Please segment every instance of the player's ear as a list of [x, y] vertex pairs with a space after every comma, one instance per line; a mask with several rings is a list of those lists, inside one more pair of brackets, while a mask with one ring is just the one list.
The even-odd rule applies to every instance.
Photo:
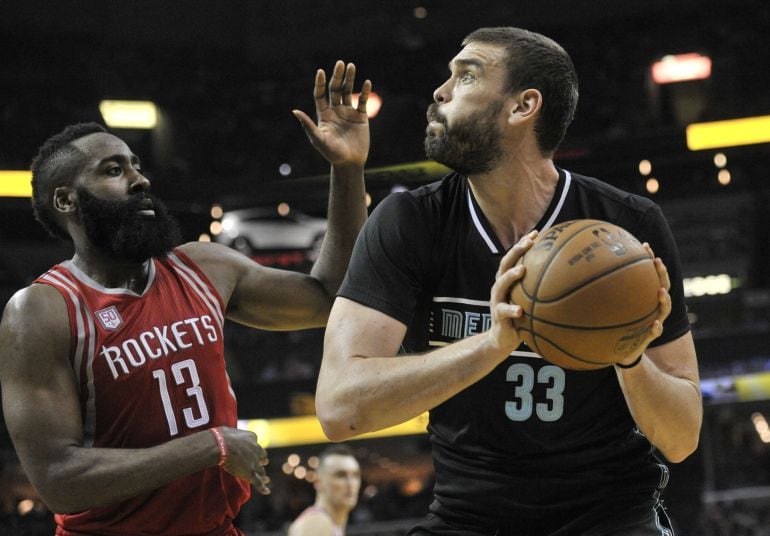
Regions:
[[509, 122], [511, 124], [532, 119], [538, 113], [542, 106], [542, 95], [540, 91], [536, 89], [531, 88], [522, 91], [515, 96], [510, 103], [509, 112]]
[[76, 208], [77, 194], [75, 190], [68, 186], [59, 186], [54, 190], [53, 199], [53, 203], [54, 209], [60, 212], [67, 213], [74, 212]]

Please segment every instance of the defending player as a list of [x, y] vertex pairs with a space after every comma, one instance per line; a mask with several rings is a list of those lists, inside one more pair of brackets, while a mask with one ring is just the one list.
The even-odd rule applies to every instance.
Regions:
[[261, 493], [269, 493], [264, 467], [267, 457], [253, 433], [236, 429], [236, 401], [225, 370], [222, 335], [225, 318], [262, 329], [296, 329], [323, 326], [361, 224], [365, 219], [363, 168], [368, 153], [369, 135], [365, 104], [372, 85], [365, 81], [357, 109], [350, 105], [356, 68], [337, 62], [327, 91], [324, 71], [317, 71], [314, 92], [319, 125], [301, 112], [294, 111], [314, 145], [331, 164], [328, 233], [310, 275], [262, 267], [233, 250], [213, 243], [189, 243], [178, 247], [179, 233], [161, 202], [149, 193], [150, 185], [130, 147], [95, 123], [73, 125], [45, 142], [33, 164], [33, 204], [37, 218], [49, 232], [73, 241], [75, 254], [14, 295], [6, 307], [0, 329], [0, 379], [5, 420], [23, 468], [47, 505], [56, 513], [57, 535], [238, 535], [233, 520], [254, 485]]

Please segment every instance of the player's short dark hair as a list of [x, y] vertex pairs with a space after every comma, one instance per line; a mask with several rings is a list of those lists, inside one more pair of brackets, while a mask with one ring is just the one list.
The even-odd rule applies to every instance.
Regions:
[[355, 457], [353, 449], [346, 444], [342, 443], [337, 443], [329, 446], [320, 452], [318, 456], [319, 460], [319, 466], [323, 464], [324, 460], [328, 457], [334, 455]]
[[540, 34], [519, 28], [511, 27], [492, 27], [479, 29], [469, 34], [462, 42], [462, 47], [472, 42], [493, 44], [503, 46], [506, 50], [506, 63], [507, 77], [505, 91], [510, 92], [532, 88], [539, 90], [543, 96], [542, 108], [535, 129], [539, 148], [545, 154], [552, 154], [563, 140], [567, 128], [573, 120], [578, 99], [578, 82], [576, 70], [567, 52], [557, 43], [551, 39]]
[[71, 144], [75, 140], [93, 133], [108, 131], [101, 125], [93, 122], [68, 125], [65, 129], [47, 139], [40, 147], [31, 164], [32, 178], [32, 206], [35, 217], [51, 236], [67, 240], [72, 240], [67, 231], [60, 226], [55, 219], [52, 199], [55, 189], [60, 186], [71, 183], [83, 165], [85, 155]]

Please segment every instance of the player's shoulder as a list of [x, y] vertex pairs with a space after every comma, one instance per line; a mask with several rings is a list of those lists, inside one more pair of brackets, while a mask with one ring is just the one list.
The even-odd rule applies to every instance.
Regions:
[[589, 211], [603, 216], [607, 219], [617, 219], [622, 222], [633, 221], [640, 221], [652, 214], [660, 214], [660, 208], [654, 201], [644, 196], [627, 191], [600, 179], [576, 173], [571, 173], [572, 188], [580, 206], [587, 207]]
[[320, 510], [312, 509], [308, 509], [301, 514], [290, 526], [288, 532], [288, 536], [322, 536], [327, 534], [331, 535], [334, 534], [334, 526], [329, 516]]
[[39, 283], [34, 283], [15, 292], [8, 301], [5, 306], [3, 314], [3, 321], [10, 320], [24, 319], [29, 320], [34, 318], [39, 322], [46, 322], [49, 318], [56, 319], [60, 311], [66, 311], [66, 305], [60, 292], [50, 285]]
[[22, 344], [28, 341], [38, 341], [43, 340], [53, 345], [60, 341], [69, 341], [69, 316], [64, 298], [60, 292], [51, 285], [34, 283], [15, 292], [5, 305], [0, 326], [0, 339], [3, 345]]
[[240, 273], [246, 269], [255, 267], [256, 263], [239, 252], [222, 244], [211, 242], [189, 242], [174, 249], [172, 253], [176, 255], [185, 264], [193, 264], [215, 282], [221, 277]]
[[217, 260], [221, 261], [223, 257], [225, 258], [236, 253], [233, 249], [221, 244], [214, 242], [191, 241], [181, 245], [174, 249], [172, 253], [177, 253], [181, 252], [186, 259], [198, 264], [205, 264], [212, 261], [216, 262]]
[[590, 195], [612, 202], [620, 203], [636, 209], [645, 210], [657, 205], [650, 199], [641, 195], [626, 191], [603, 180], [597, 178], [576, 173], [571, 173], [572, 180], [576, 189], [584, 191], [586, 195]]
[[465, 178], [457, 173], [451, 173], [440, 180], [411, 189], [398, 190], [391, 193], [380, 202], [373, 214], [375, 218], [385, 218], [392, 223], [402, 221], [410, 222], [414, 220], [425, 222], [438, 219], [456, 204], [465, 202], [463, 193], [467, 187]]

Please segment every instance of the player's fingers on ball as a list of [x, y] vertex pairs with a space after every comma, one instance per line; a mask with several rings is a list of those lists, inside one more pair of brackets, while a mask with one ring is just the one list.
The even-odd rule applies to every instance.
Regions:
[[653, 338], [657, 338], [658, 337], [662, 334], [663, 330], [663, 326], [661, 322], [659, 320], [655, 320], [653, 324], [652, 329]]
[[523, 275], [523, 266], [519, 265], [502, 271], [501, 271], [495, 282], [493, 288], [496, 288], [497, 292], [502, 293], [507, 292], [510, 286]]
[[659, 292], [660, 314], [664, 318], [670, 314], [672, 307], [671, 297], [669, 293], [662, 288]]
[[533, 239], [528, 235], [524, 237], [516, 244], [515, 244], [512, 250], [515, 250], [521, 255], [527, 251], [531, 247], [533, 243]]
[[667, 268], [663, 262], [661, 258], [654, 258], [654, 264], [660, 280], [662, 287], [668, 290], [670, 287], [670, 279]]
[[515, 282], [522, 277], [524, 270], [524, 266], [518, 266], [507, 270], [501, 274], [496, 281], [492, 290], [492, 299], [496, 302], [503, 302], [508, 303], [509, 301], [510, 289]]
[[509, 303], [501, 302], [495, 305], [494, 311], [494, 315], [497, 320], [501, 322], [505, 320], [512, 320], [521, 316], [521, 307], [517, 305]]

